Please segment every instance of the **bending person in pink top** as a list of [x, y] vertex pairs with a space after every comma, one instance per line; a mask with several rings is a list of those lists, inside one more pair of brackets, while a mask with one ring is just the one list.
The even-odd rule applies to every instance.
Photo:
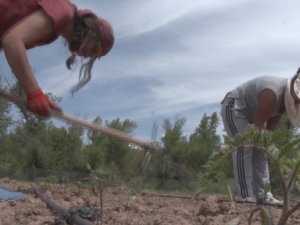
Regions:
[[79, 82], [76, 86], [72, 88], [72, 92], [77, 91], [91, 79], [91, 70], [96, 59], [106, 55], [112, 48], [114, 41], [113, 31], [111, 25], [105, 20], [97, 16], [91, 10], [79, 10], [68, 0], [20, 0], [18, 1], [4, 0], [0, 2], [0, 36], [1, 40], [0, 45], [13, 72], [27, 95], [27, 108], [32, 112], [44, 117], [49, 117], [49, 109], [61, 109], [50, 101], [40, 88], [31, 69], [26, 52], [27, 49], [53, 42], [58, 36], [62, 36], [66, 41], [71, 52], [71, 56], [67, 59], [66, 64], [69, 70], [77, 55], [86, 58], [87, 62], [81, 65]]

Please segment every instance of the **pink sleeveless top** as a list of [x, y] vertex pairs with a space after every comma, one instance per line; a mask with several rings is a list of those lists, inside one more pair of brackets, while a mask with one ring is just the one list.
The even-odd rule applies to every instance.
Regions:
[[56, 39], [61, 28], [70, 23], [74, 15], [76, 8], [69, 0], [0, 0], [0, 40], [8, 29], [32, 13], [37, 10], [42, 10], [50, 17], [53, 22], [53, 35], [46, 40], [42, 40], [37, 43], [33, 46], [27, 46], [27, 48], [31, 48], [40, 45], [48, 44]]

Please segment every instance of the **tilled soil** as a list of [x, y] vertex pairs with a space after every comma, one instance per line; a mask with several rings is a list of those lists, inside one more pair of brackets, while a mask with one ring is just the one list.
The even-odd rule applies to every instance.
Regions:
[[[99, 224], [120, 225], [221, 225], [226, 224], [234, 218], [238, 217], [240, 221], [230, 223], [230, 225], [244, 225], [248, 224], [247, 218], [249, 218], [250, 211], [256, 208], [256, 205], [245, 205], [233, 203], [228, 200], [223, 196], [210, 195], [206, 196], [201, 196], [197, 199], [190, 195], [160, 194], [149, 192], [134, 192], [124, 188], [106, 188], [103, 194], [103, 205], [102, 220], [97, 222]], [[93, 208], [100, 208], [99, 197], [95, 196], [90, 190], [55, 184], [44, 184], [22, 183], [7, 179], [0, 179], [0, 187], [7, 187], [14, 191], [20, 191], [25, 193], [24, 197], [15, 201], [0, 201], [0, 225], [54, 225], [54, 221], [57, 216], [50, 210], [40, 198], [36, 197], [32, 189], [36, 188], [66, 210], [73, 206], [85, 206]], [[276, 224], [281, 213], [282, 209], [278, 207], [274, 207], [267, 206], [267, 210], [271, 213], [274, 224]], [[300, 210], [297, 210], [288, 221], [287, 225], [300, 225]], [[261, 224], [256, 212], [252, 224]], [[96, 221], [91, 224], [96, 224]]]

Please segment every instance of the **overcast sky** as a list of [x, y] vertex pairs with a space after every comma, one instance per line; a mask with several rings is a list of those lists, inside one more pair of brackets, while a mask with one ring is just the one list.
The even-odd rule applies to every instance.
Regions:
[[[64, 41], [60, 39], [48, 46], [36, 48], [28, 52], [31, 64], [42, 89], [64, 98], [61, 104], [64, 112], [91, 120], [100, 115], [105, 121], [117, 118], [135, 120], [139, 126], [133, 134], [149, 140], [151, 134], [152, 124], [155, 120], [160, 124], [159, 135], [162, 131], [161, 125], [164, 119], [174, 120], [179, 117], [186, 117], [187, 121], [183, 132], [190, 133], [194, 131], [204, 113], [220, 112], [220, 102], [225, 93], [243, 82], [260, 75], [271, 75], [291, 77], [300, 65], [300, 0], [263, 0], [151, 0], [147, 1], [135, 0], [72, 0], [80, 8], [91, 8], [99, 15], [110, 21], [114, 29], [116, 39], [114, 47], [110, 53], [95, 64], [91, 81], [71, 98], [69, 90], [77, 81], [78, 70], [70, 71], [65, 68], [65, 60], [70, 54], [64, 45]], [[7, 77], [11, 76], [2, 52], [0, 58], [0, 69]]]

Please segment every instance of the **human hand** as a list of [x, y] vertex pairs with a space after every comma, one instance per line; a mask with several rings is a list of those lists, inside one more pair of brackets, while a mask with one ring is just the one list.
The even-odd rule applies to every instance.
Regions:
[[27, 105], [26, 105], [28, 110], [40, 116], [45, 117], [49, 117], [50, 109], [61, 111], [62, 111], [60, 107], [55, 104], [51, 101], [49, 99], [42, 91], [42, 90], [39, 89], [28, 93], [27, 94]]

